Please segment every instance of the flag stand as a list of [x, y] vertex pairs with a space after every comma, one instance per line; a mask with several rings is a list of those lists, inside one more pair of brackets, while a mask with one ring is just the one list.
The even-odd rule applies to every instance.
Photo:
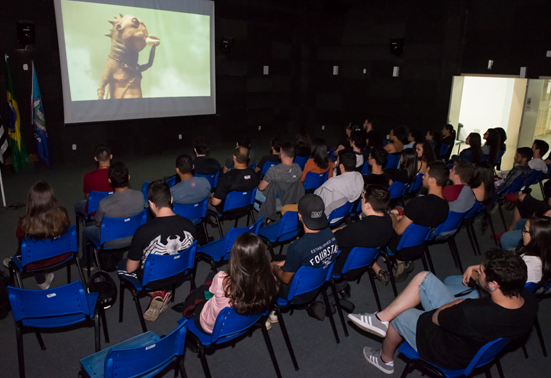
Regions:
[[1, 169], [0, 171], [0, 187], [2, 198], [3, 203], [3, 207], [6, 207], [6, 203], [4, 190], [2, 176]]

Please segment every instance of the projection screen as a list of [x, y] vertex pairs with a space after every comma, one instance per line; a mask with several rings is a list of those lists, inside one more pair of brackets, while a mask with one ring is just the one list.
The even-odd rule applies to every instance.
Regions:
[[215, 92], [214, 37], [214, 1], [199, 0], [54, 0], [60, 53], [65, 124], [132, 119], [211, 114], [216, 113]]

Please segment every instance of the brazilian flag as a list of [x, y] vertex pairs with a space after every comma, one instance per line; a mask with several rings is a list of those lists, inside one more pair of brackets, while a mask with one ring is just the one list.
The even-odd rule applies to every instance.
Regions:
[[13, 82], [7, 56], [7, 53], [5, 56], [5, 60], [7, 75], [7, 91], [8, 113], [8, 123], [9, 145], [11, 152], [12, 161], [15, 171], [20, 170], [28, 164], [28, 160], [26, 147], [21, 134], [21, 120], [17, 103], [14, 97]]

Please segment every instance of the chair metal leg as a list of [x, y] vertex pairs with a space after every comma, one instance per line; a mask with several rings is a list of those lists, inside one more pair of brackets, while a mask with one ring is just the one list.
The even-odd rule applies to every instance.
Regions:
[[294, 352], [293, 348], [291, 344], [290, 340], [281, 311], [280, 307], [276, 305], [275, 308], [282, 333], [289, 352], [292, 361], [296, 372], [300, 369], [299, 368]]
[[428, 271], [429, 269], [428, 265], [427, 264], [426, 255], [423, 253], [421, 256], [422, 263], [425, 271]]
[[237, 227], [238, 225], [238, 219], [240, 218], [236, 218], [235, 221], [234, 227]]
[[481, 253], [479, 243], [475, 231], [473, 222], [469, 222], [468, 226], [471, 231], [472, 237], [473, 235], [474, 245], [476, 246], [475, 255], [479, 255], [480, 257]]
[[465, 227], [469, 240], [470, 243], [476, 257], [476, 248], [474, 244], [473, 237], [472, 239], [471, 231], [468, 225], [466, 223]]
[[46, 347], [43, 340], [41, 335], [38, 329], [35, 329], [35, 334], [37, 338], [39, 345], [41, 349], [42, 350], [46, 350]]
[[536, 313], [536, 317], [534, 325], [535, 325], [536, 332], [538, 336], [539, 340], [542, 350], [544, 357], [545, 357], [549, 356], [547, 354], [546, 348], [543, 337], [539, 321], [537, 314]]
[[[325, 305], [327, 313], [328, 316], [332, 327], [336, 342], [339, 345], [340, 341], [336, 327], [332, 312], [331, 311], [330, 304], [328, 299], [326, 290], [326, 286], [321, 290]], [[337, 297], [335, 300], [338, 301]]]
[[[253, 208], [251, 207], [250, 211], [250, 215], [253, 225], [256, 222], [253, 210], [252, 210]], [[246, 224], [249, 225], [249, 223]]]
[[18, 354], [19, 374], [20, 378], [25, 378], [24, 352], [23, 344], [22, 331], [22, 325], [19, 321], [16, 325], [16, 334], [17, 346]]
[[496, 246], [500, 246], [500, 242], [497, 239], [496, 235], [497, 235], [495, 231], [492, 218], [490, 213], [490, 216], [488, 218], [489, 223], [492, 233], [493, 237], [494, 236], [493, 240], [494, 239]]
[[147, 332], [147, 328], [143, 314], [141, 306], [138, 295], [138, 292], [131, 288], [128, 288], [131, 290], [138, 314], [143, 333]]
[[495, 364], [498, 371], [499, 376], [500, 378], [504, 378], [504, 375], [501, 364], [499, 359], [496, 359], [496, 360]]
[[500, 214], [501, 219], [504, 225], [504, 228], [507, 229], [507, 227], [504, 215], [502, 210], [502, 206], [500, 202], [498, 205], [498, 209]]
[[435, 271], [432, 260], [430, 253], [428, 249], [428, 247], [425, 243], [425, 255], [428, 262], [430, 273], [431, 271], [434, 275], [435, 273]]
[[67, 282], [68, 284], [71, 283], [71, 261], [70, 259], [67, 263]]
[[84, 277], [80, 263], [78, 256], [78, 253], [76, 253], [74, 258], [80, 278], [83, 285], [87, 288], [87, 283]]
[[448, 245], [450, 252], [451, 255], [454, 262], [455, 267], [457, 268], [459, 267], [458, 264], [456, 256], [454, 252], [453, 246], [452, 244], [451, 237], [448, 237], [447, 240]]
[[120, 324], [123, 320], [124, 302], [124, 297], [125, 285], [123, 280], [120, 280], [119, 289], [119, 322]]
[[202, 225], [202, 226], [204, 230], [205, 235], [207, 243], [207, 244], [210, 243], [210, 239], [208, 233], [208, 228], [205, 220], [203, 220]]
[[395, 296], [396, 298], [397, 296], [397, 291], [393, 273], [392, 269], [392, 265], [390, 261], [390, 256], [388, 255], [386, 255], [386, 261], [390, 278], [392, 289]]
[[464, 271], [462, 267], [462, 265], [459, 254], [459, 249], [458, 251], [457, 245], [455, 241], [455, 234], [448, 239], [448, 240], [451, 247], [452, 247], [453, 253], [455, 255], [455, 259], [457, 263], [457, 266], [462, 274]]
[[16, 280], [19, 288], [24, 288], [22, 279], [19, 270], [15, 269], [14, 268], [15, 276]]
[[99, 313], [101, 317], [101, 322], [103, 327], [104, 335], [104, 339], [106, 343], [110, 343], [109, 335], [107, 325], [106, 319], [105, 310], [101, 305], [100, 303], [100, 308]]
[[414, 362], [413, 360], [409, 360], [405, 368], [404, 369], [400, 378], [405, 378], [409, 373], [409, 372], [412, 368], [414, 364]]
[[523, 353], [525, 357], [525, 359], [528, 359], [528, 354], [525, 344], [523, 344], [522, 347]]
[[206, 360], [206, 357], [204, 349], [201, 345], [199, 348], [199, 354], [201, 362], [205, 375], [206, 378], [211, 378], [211, 374]]
[[260, 326], [260, 327], [262, 331], [265, 342], [269, 352], [272, 363], [276, 372], [277, 377], [280, 378], [282, 377], [276, 357], [274, 351], [268, 332], [265, 326], [264, 325], [265, 321], [265, 317], [262, 317], [263, 321]]
[[347, 329], [346, 324], [340, 303], [340, 301], [337, 294], [338, 294], [336, 288], [335, 283], [333, 279], [331, 279], [330, 282], [332, 290], [333, 295], [335, 299], [337, 309], [341, 322], [345, 336], [346, 337], [348, 337], [348, 333]]
[[182, 378], [187, 378], [187, 374], [185, 368], [185, 366], [183, 362], [183, 358], [180, 357], [177, 363], [178, 363], [177, 370], [179, 369], [181, 374], [182, 374]]
[[100, 330], [99, 321], [100, 323], [99, 308], [99, 304], [97, 304], [96, 307], [94, 315], [94, 325], [95, 345], [95, 352], [99, 352], [101, 349]]
[[491, 371], [490, 373], [490, 368], [489, 368], [485, 370], [485, 376], [488, 378], [492, 378]]
[[171, 296], [171, 302], [174, 302], [175, 301], [175, 297], [176, 285], [174, 284], [172, 285]]
[[91, 247], [89, 243], [87, 243], [85, 250], [83, 253], [86, 253], [87, 259], [87, 276], [88, 280], [90, 280], [91, 262], [91, 257], [92, 253], [91, 251]]
[[382, 311], [382, 307], [381, 306], [380, 301], [377, 290], [375, 281], [371, 267], [369, 267], [367, 272], [371, 283], [372, 289], [374, 295], [378, 310], [381, 311]]
[[218, 229], [219, 231], [220, 237], [223, 238], [224, 236], [223, 231], [221, 226], [221, 222], [220, 218], [217, 218], [216, 220]]

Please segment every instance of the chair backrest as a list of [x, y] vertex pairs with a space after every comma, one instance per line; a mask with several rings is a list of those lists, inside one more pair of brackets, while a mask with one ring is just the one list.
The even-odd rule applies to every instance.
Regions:
[[176, 185], [176, 175], [174, 175], [172, 176], [167, 179], [166, 178], [166, 183], [170, 186], [168, 187], [172, 187]]
[[384, 166], [385, 171], [387, 169], [394, 168], [398, 168], [400, 161], [401, 154], [399, 153], [392, 153], [388, 155], [387, 163], [385, 167]]
[[219, 176], [219, 172], [216, 172], [216, 173], [208, 175], [202, 174], [194, 174], [195, 177], [202, 177], [206, 178], [209, 182], [211, 186], [211, 188], [215, 188], [217, 185]]
[[465, 376], [469, 376], [472, 371], [476, 368], [483, 366], [491, 362], [496, 356], [499, 353], [509, 344], [510, 340], [505, 338], [500, 338], [486, 344], [481, 348], [479, 350], [473, 358], [465, 370], [464, 373]]
[[151, 182], [147, 181], [142, 185], [142, 193], [144, 197], [144, 200], [145, 204], [148, 204], [148, 197], [147, 192], [148, 186], [150, 183]]
[[45, 239], [39, 240], [24, 238], [21, 244], [21, 261], [23, 266], [33, 262], [56, 256], [69, 252], [77, 252], [78, 250], [76, 230], [76, 226], [72, 224], [63, 235], [53, 239]]
[[317, 268], [309, 266], [301, 266], [294, 275], [288, 292], [287, 299], [290, 303], [296, 296], [316, 290], [323, 285], [326, 281], [330, 279], [336, 260], [329, 265]]
[[369, 168], [369, 161], [367, 161], [363, 164], [361, 172], [362, 175], [366, 175], [371, 174], [371, 172]]
[[279, 164], [279, 162], [276, 162], [266, 161], [263, 166], [261, 173], [260, 178], [263, 178], [264, 176], [270, 168]]
[[105, 378], [124, 377], [136, 377], [157, 370], [166, 366], [171, 362], [175, 356], [182, 356], [184, 352], [186, 333], [186, 322], [182, 322], [175, 330], [155, 343], [136, 348], [124, 349], [112, 349], [105, 360]]
[[308, 160], [311, 157], [307, 156], [297, 156], [299, 155], [295, 156], [294, 161], [296, 163], [300, 166], [301, 170], [304, 170], [305, 165]]
[[352, 208], [354, 204], [353, 202], [347, 202], [341, 206], [340, 207], [335, 209], [329, 214], [328, 219], [329, 223], [336, 223], [340, 221], [340, 220], [350, 214], [352, 210]]
[[526, 176], [521, 175], [514, 179], [514, 180], [509, 187], [505, 190], [505, 194], [510, 194], [519, 192], [523, 186], [526, 179]]
[[410, 186], [408, 192], [408, 193], [412, 193], [416, 191], [421, 188], [424, 176], [424, 174], [422, 173], [418, 173], [415, 180]]
[[440, 157], [444, 157], [447, 153], [449, 149], [451, 146], [448, 144], [446, 144], [442, 143], [440, 147], [439, 152]]
[[137, 214], [130, 217], [122, 218], [117, 218], [103, 217], [100, 230], [100, 244], [103, 244], [108, 241], [129, 237], [133, 236], [136, 230], [142, 225], [146, 223], [147, 217], [147, 210], [144, 210]]
[[193, 221], [206, 218], [207, 209], [208, 205], [208, 197], [202, 201], [192, 204], [173, 204], [173, 212], [190, 220]]
[[404, 182], [394, 181], [390, 186], [388, 190], [389, 190], [390, 194], [390, 198], [393, 199], [398, 198], [404, 195], [407, 186]]
[[354, 247], [351, 251], [341, 271], [343, 275], [350, 270], [362, 268], [368, 266], [373, 263], [376, 259], [379, 251], [378, 248]]
[[226, 234], [224, 238], [224, 245], [223, 249], [224, 253], [223, 260], [227, 260], [231, 251], [233, 245], [238, 236], [242, 234], [247, 232], [251, 232], [258, 235], [263, 221], [263, 215], [261, 218], [252, 225], [244, 227], [234, 227], [229, 230]]
[[221, 310], [216, 319], [211, 336], [211, 342], [212, 344], [225, 342], [235, 338], [242, 334], [257, 322], [263, 314], [262, 312], [250, 315], [238, 315], [232, 307], [226, 307]]
[[91, 313], [83, 283], [76, 281], [69, 284], [59, 287], [43, 290], [34, 290], [22, 289], [8, 286], [8, 291], [9, 299], [13, 315], [16, 322], [27, 319], [52, 318], [59, 316], [73, 315], [78, 314], [93, 316], [93, 309]]
[[541, 173], [541, 171], [536, 170], [532, 169], [531, 173], [526, 179], [524, 183], [525, 186], [529, 186], [533, 185], [537, 183], [540, 177]]
[[401, 237], [398, 245], [396, 250], [400, 250], [403, 248], [417, 246], [423, 244], [430, 231], [430, 227], [421, 226], [413, 223], [408, 226], [404, 232]]
[[479, 200], [475, 200], [475, 203], [471, 209], [471, 210], [468, 211], [465, 216], [465, 219], [469, 219], [473, 217], [476, 217], [479, 213], [479, 211], [483, 205], [483, 203], [478, 201]]
[[286, 236], [287, 234], [294, 233], [298, 234], [299, 228], [298, 216], [298, 212], [294, 211], [287, 211], [282, 217], [278, 224], [279, 226], [276, 238], [278, 239], [282, 236]]
[[436, 228], [433, 234], [435, 239], [441, 237], [451, 236], [450, 235], [456, 232], [465, 216], [466, 216], [467, 212], [461, 213], [449, 211], [447, 219]]
[[328, 175], [328, 171], [324, 173], [319, 173], [309, 172], [307, 173], [303, 184], [304, 184], [304, 190], [308, 190], [315, 189], [319, 188], [327, 179]]
[[99, 202], [104, 198], [114, 193], [113, 191], [106, 192], [92, 191], [91, 191], [89, 195], [87, 204], [88, 206], [88, 214], [90, 214], [96, 212], [99, 205]]
[[254, 203], [257, 188], [253, 188], [255, 189], [245, 192], [237, 191], [233, 191], [228, 194], [224, 203], [223, 213], [229, 210], [236, 209], [248, 206], [252, 206]]
[[150, 253], [147, 257], [145, 261], [142, 282], [142, 286], [146, 286], [150, 282], [155, 281], [174, 276], [178, 274], [182, 274], [189, 270], [193, 269], [194, 265], [197, 246], [197, 241], [194, 241], [192, 245], [185, 249], [175, 254], [167, 254], [163, 255]]

